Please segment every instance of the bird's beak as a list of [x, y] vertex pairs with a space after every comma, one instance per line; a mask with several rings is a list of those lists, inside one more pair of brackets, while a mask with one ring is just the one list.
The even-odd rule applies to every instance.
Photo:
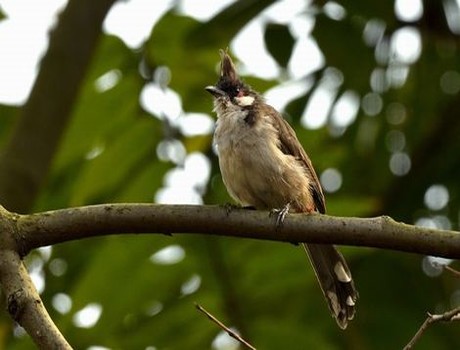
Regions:
[[226, 95], [226, 93], [222, 90], [214, 86], [209, 86], [205, 87], [205, 90], [212, 94], [215, 98], [222, 97]]

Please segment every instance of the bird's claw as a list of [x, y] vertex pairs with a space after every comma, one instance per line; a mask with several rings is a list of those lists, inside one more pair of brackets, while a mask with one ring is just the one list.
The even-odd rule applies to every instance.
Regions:
[[287, 203], [284, 207], [280, 208], [276, 208], [271, 210], [270, 212], [270, 216], [272, 216], [276, 215], [276, 225], [277, 227], [281, 227], [284, 222], [286, 216], [289, 212], [290, 208], [290, 203]]
[[230, 213], [235, 209], [237, 209], [240, 207], [236, 205], [228, 202], [222, 205], [222, 206], [226, 211], [227, 216], [231, 214]]

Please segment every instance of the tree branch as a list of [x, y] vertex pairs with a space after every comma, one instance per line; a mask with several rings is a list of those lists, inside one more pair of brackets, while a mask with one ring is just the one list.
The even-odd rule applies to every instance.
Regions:
[[402, 350], [409, 350], [413, 348], [415, 344], [422, 336], [431, 324], [443, 321], [447, 322], [456, 321], [460, 320], [460, 307], [456, 308], [448, 311], [442, 314], [432, 314], [428, 313], [428, 315], [424, 322], [414, 336], [409, 342]]
[[388, 249], [453, 258], [460, 258], [460, 236], [458, 232], [417, 227], [396, 222], [387, 216], [366, 219], [334, 217], [325, 215], [299, 214], [289, 214], [281, 226], [276, 225], [276, 218], [270, 218], [269, 212], [230, 208], [219, 206], [133, 204], [106, 204], [100, 205], [71, 208], [28, 215], [21, 215], [10, 212], [0, 206], [0, 282], [8, 304], [8, 309], [12, 317], [22, 325], [40, 348], [59, 348], [66, 349], [71, 348], [53, 323], [45, 309], [20, 258], [26, 255], [34, 248], [85, 238], [107, 235], [129, 233], [157, 233], [169, 235], [173, 233], [198, 233], [210, 235], [239, 237], [296, 243], [300, 242], [362, 246]]
[[457, 270], [453, 268], [448, 265], [444, 265], [442, 266], [444, 270], [448, 271], [453, 275], [458, 278], [460, 278], [460, 272]]
[[214, 316], [205, 309], [200, 305], [196, 303], [195, 302], [195, 307], [201, 312], [205, 314], [209, 319], [215, 323], [222, 329], [227, 332], [227, 334], [231, 337], [235, 339], [246, 347], [252, 350], [256, 350], [257, 349], [253, 346], [243, 338], [237, 333], [228, 327], [226, 326]]
[[[25, 329], [40, 349], [72, 349], [53, 322], [44, 306], [36, 289], [18, 253], [18, 247], [15, 238], [17, 233], [15, 225], [13, 224], [16, 216], [4, 211], [0, 206], [0, 282], [3, 293], [6, 297], [7, 307], [10, 316]], [[4, 219], [9, 217], [9, 221]]]
[[106, 235], [129, 233], [160, 233], [169, 235], [175, 233], [199, 233], [211, 235], [239, 237], [296, 243], [302, 242], [373, 247], [450, 258], [460, 258], [460, 236], [459, 232], [419, 227], [396, 222], [387, 216], [372, 218], [348, 218], [306, 214], [289, 214], [281, 227], [275, 226], [275, 219], [271, 219], [268, 212], [239, 209], [230, 209], [218, 206], [131, 204], [106, 204], [65, 209], [29, 215], [16, 215], [14, 223], [16, 227], [19, 253], [24, 256], [32, 249], [78, 239]]

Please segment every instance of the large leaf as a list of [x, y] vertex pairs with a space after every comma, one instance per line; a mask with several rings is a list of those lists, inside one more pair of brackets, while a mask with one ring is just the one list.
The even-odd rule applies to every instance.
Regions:
[[[364, 27], [364, 23], [350, 16], [341, 21], [333, 20], [324, 15], [317, 15], [314, 29], [312, 33], [325, 57], [327, 66], [331, 66], [340, 70], [344, 75], [344, 86], [353, 90], [364, 93], [369, 91], [369, 81], [371, 72], [376, 67], [373, 48], [367, 47], [362, 39]], [[359, 66], [359, 72], [356, 71]]]
[[203, 91], [204, 87], [214, 83], [217, 79], [216, 67], [219, 60], [218, 50], [228, 47], [231, 40], [247, 22], [273, 2], [273, 1], [250, 0], [236, 3], [224, 10], [207, 23], [201, 23], [187, 17], [175, 15], [171, 12], [167, 13], [155, 26], [147, 43], [147, 61], [153, 67], [164, 65], [170, 68], [172, 73], [171, 87], [181, 95], [184, 109], [190, 111], [201, 111], [208, 112], [210, 107], [209, 98]]
[[9, 106], [5, 105], [0, 105], [0, 147], [2, 147], [7, 140], [8, 136], [9, 136], [9, 132], [18, 113], [19, 109], [18, 107]]
[[[199, 22], [189, 18], [168, 13], [156, 24], [147, 45], [147, 59], [150, 65], [154, 67], [162, 65], [167, 66], [172, 72], [171, 87], [180, 94], [184, 109], [194, 111], [205, 111], [209, 110], [210, 100], [203, 90], [205, 86], [213, 83], [215, 79], [216, 75], [214, 68], [218, 60], [218, 47], [208, 47], [201, 50], [187, 49], [186, 41], [188, 33], [199, 25]], [[211, 80], [207, 83], [202, 80], [207, 76]], [[174, 30], [170, 30], [173, 26]]]
[[192, 49], [197, 46], [200, 50], [204, 47], [211, 46], [224, 48], [227, 47], [233, 37], [250, 21], [266, 8], [276, 1], [272, 0], [246, 0], [236, 2], [221, 12], [208, 22], [195, 27], [188, 35], [186, 43], [188, 49]]
[[395, 16], [394, 9], [394, 3], [392, 2], [384, 1], [376, 3], [362, 2], [358, 2], [350, 0], [341, 0], [336, 2], [343, 6], [345, 10], [349, 17], [354, 17], [358, 20], [363, 19], [367, 20], [377, 18], [384, 20], [387, 25], [393, 27], [397, 24], [397, 20]]
[[295, 42], [288, 28], [284, 25], [271, 23], [267, 25], [264, 34], [264, 38], [267, 48], [271, 55], [275, 58], [279, 65], [286, 68], [291, 56], [292, 50]]

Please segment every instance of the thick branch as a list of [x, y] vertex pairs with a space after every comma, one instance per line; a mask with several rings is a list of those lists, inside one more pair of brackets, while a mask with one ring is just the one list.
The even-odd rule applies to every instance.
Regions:
[[269, 212], [210, 206], [135, 204], [108, 204], [65, 209], [29, 215], [18, 215], [7, 211], [0, 205], [0, 283], [7, 298], [9, 312], [27, 331], [41, 348], [71, 348], [50, 319], [40, 299], [20, 258], [25, 255], [32, 249], [73, 240], [105, 235], [128, 233], [197, 233], [290, 242], [307, 242], [325, 244], [339, 244], [382, 248], [454, 258], [460, 257], [460, 236], [459, 232], [429, 229], [398, 223], [387, 217], [380, 217], [367, 219], [334, 217], [323, 215], [293, 214], [287, 216], [281, 227], [276, 225], [276, 218], [270, 218]]
[[0, 207], [0, 227], [0, 283], [6, 299], [8, 311], [12, 318], [22, 326], [28, 333], [40, 349], [72, 349], [51, 319], [43, 304], [37, 291], [18, 253], [18, 248], [14, 239], [16, 226], [14, 226], [15, 216], [6, 212]]
[[32, 249], [43, 246], [84, 238], [106, 235], [128, 233], [160, 233], [164, 234], [183, 233], [199, 233], [213, 235], [240, 237], [297, 243], [302, 242], [373, 247], [453, 258], [460, 258], [460, 236], [459, 232], [417, 227], [396, 222], [390, 218], [385, 216], [367, 219], [334, 217], [323, 215], [289, 214], [281, 227], [276, 227], [274, 218], [269, 218], [268, 212], [210, 206], [135, 204], [109, 204], [65, 209], [30, 215], [19, 216], [15, 222], [18, 234], [18, 243], [21, 254], [25, 255]]

